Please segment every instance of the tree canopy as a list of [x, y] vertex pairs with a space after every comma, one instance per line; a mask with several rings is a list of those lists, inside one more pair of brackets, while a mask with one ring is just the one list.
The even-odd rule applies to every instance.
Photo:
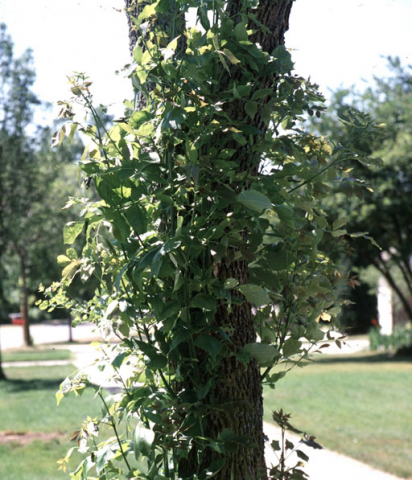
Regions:
[[[349, 204], [343, 195], [334, 198], [335, 214], [347, 218], [347, 230], [353, 232], [366, 232], [376, 240], [380, 248], [367, 241], [357, 241], [355, 255], [351, 260], [361, 272], [372, 266], [385, 277], [397, 296], [401, 306], [408, 318], [412, 320], [412, 311], [409, 299], [412, 295], [412, 273], [410, 260], [412, 253], [412, 226], [410, 220], [412, 213], [409, 197], [412, 186], [412, 178], [410, 171], [412, 132], [412, 79], [410, 69], [402, 66], [398, 58], [388, 58], [390, 72], [387, 78], [375, 78], [375, 84], [362, 92], [352, 89], [335, 92], [331, 102], [333, 107], [323, 117], [321, 122], [315, 122], [316, 129], [335, 143], [350, 142], [367, 154], [381, 160], [378, 165], [368, 168], [354, 161], [352, 167], [352, 177], [362, 177], [367, 184], [367, 190], [359, 190], [353, 181], [353, 199]], [[381, 128], [372, 135], [359, 134], [356, 127], [347, 124], [349, 120], [355, 120], [359, 127], [373, 120], [379, 123]], [[367, 279], [366, 272], [361, 277]]]
[[6, 27], [2, 24], [0, 28], [0, 65], [1, 73], [0, 106], [0, 163], [1, 167], [0, 184], [0, 313], [2, 317], [19, 307], [25, 320], [25, 342], [30, 344], [29, 325], [29, 306], [38, 297], [37, 290], [41, 281], [49, 282], [58, 278], [59, 273], [55, 260], [63, 245], [61, 230], [68, 219], [68, 211], [60, 211], [65, 203], [67, 195], [75, 189], [76, 181], [70, 168], [75, 163], [76, 147], [64, 147], [55, 152], [50, 151], [51, 130], [47, 127], [40, 127], [33, 125], [33, 115], [40, 102], [32, 91], [35, 75], [32, 54], [27, 50], [19, 59], [14, 57], [12, 40], [7, 34]]

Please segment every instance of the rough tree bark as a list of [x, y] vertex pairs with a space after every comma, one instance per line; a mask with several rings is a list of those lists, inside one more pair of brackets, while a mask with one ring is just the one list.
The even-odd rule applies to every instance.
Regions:
[[[216, 404], [228, 407], [214, 410], [209, 417], [206, 434], [215, 438], [225, 427], [240, 435], [246, 435], [252, 438], [255, 447], [239, 447], [238, 452], [229, 454], [225, 465], [214, 478], [218, 480], [254, 480], [267, 478], [264, 456], [263, 411], [262, 386], [259, 365], [253, 360], [246, 366], [232, 356], [227, 358], [222, 362], [219, 381], [211, 395]], [[261, 0], [254, 11], [257, 21], [267, 28], [264, 33], [260, 28], [251, 40], [261, 45], [262, 49], [270, 53], [278, 46], [285, 44], [285, 33], [288, 29], [293, 0]], [[246, 302], [229, 312], [225, 305], [219, 306], [215, 318], [215, 324], [229, 332], [232, 342], [240, 348], [245, 345], [256, 341], [251, 305]], [[215, 273], [220, 279], [235, 278], [242, 284], [248, 283], [248, 270], [246, 261], [231, 262], [223, 259]], [[242, 103], [231, 105], [227, 113], [234, 119], [247, 122], [265, 132], [266, 127], [261, 118], [261, 112], [257, 112], [252, 123], [247, 116]], [[250, 164], [247, 151], [234, 142], [233, 148], [238, 150], [237, 157], [243, 171], [248, 170]], [[226, 9], [232, 19], [236, 22], [237, 15], [241, 10], [243, 1], [238, 0], [226, 2]], [[130, 51], [131, 55], [138, 39], [138, 32], [133, 29], [133, 22], [128, 17]], [[133, 0], [125, 0], [126, 8], [134, 8], [132, 14], [137, 17], [139, 12]], [[273, 87], [274, 80], [273, 76], [268, 76], [262, 83]], [[229, 79], [228, 75], [222, 79], [221, 86], [222, 91]], [[203, 458], [206, 466], [216, 454], [211, 453], [209, 458]], [[191, 452], [192, 461], [197, 462], [195, 452]]]

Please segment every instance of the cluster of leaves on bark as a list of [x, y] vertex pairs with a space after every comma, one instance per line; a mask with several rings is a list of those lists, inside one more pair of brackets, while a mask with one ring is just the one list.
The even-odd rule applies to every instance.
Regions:
[[[93, 105], [90, 82], [83, 74], [71, 77], [73, 98], [61, 104], [61, 116], [69, 120], [54, 137], [57, 144], [78, 129], [91, 138], [79, 165], [85, 183], [100, 197], [72, 199], [68, 205], [81, 205], [81, 218], [65, 226], [64, 239], [69, 249], [57, 259], [63, 268], [63, 280], [47, 289], [42, 308], [51, 309], [61, 305], [71, 308], [76, 322], [91, 321], [106, 335], [114, 334], [120, 343], [99, 345], [106, 359], [101, 364], [122, 387], [120, 392], [109, 396], [96, 387], [104, 411], [100, 419], [89, 419], [74, 436], [85, 458], [71, 475], [76, 480], [88, 478], [189, 479], [256, 479], [279, 478], [279, 469], [266, 469], [264, 453], [262, 385], [274, 386], [293, 365], [302, 365], [324, 335], [318, 319], [331, 320], [337, 315], [336, 292], [348, 279], [329, 254], [346, 246], [340, 218], [330, 225], [322, 200], [334, 185], [348, 180], [344, 161], [360, 158], [355, 151], [339, 146], [333, 149], [327, 141], [304, 131], [304, 115], [321, 115], [323, 100], [313, 85], [292, 72], [293, 62], [282, 42], [292, 2], [204, 2], [148, 2], [131, 21], [139, 35], [129, 72], [137, 97], [128, 103], [125, 117], [106, 130]], [[86, 284], [93, 278], [99, 279], [94, 297], [87, 302], [78, 302], [70, 286], [77, 277]], [[71, 392], [80, 393], [89, 382], [81, 372], [65, 380], [57, 396], [59, 401]], [[79, 107], [91, 112], [96, 122], [91, 126], [80, 119]], [[195, 7], [196, 27], [182, 22], [190, 7]], [[100, 429], [112, 428], [114, 436], [99, 440]], [[65, 470], [73, 448], [60, 464]], [[305, 478], [298, 468], [293, 478]], [[143, 96], [146, 107], [136, 107]]]
[[[401, 308], [408, 319], [412, 321], [412, 311], [410, 301], [412, 294], [412, 273], [410, 260], [412, 253], [412, 228], [410, 220], [412, 212], [408, 199], [412, 186], [412, 178], [410, 172], [412, 133], [412, 79], [410, 69], [402, 66], [398, 58], [388, 58], [391, 75], [386, 78], [375, 78], [375, 84], [360, 93], [354, 89], [337, 91], [332, 98], [332, 107], [319, 123], [315, 122], [316, 129], [335, 143], [351, 143], [366, 154], [381, 160], [378, 165], [368, 168], [357, 162], [351, 164], [353, 177], [360, 176], [369, 184], [367, 189], [353, 190], [353, 198], [349, 205], [345, 196], [339, 195], [334, 198], [333, 205], [334, 215], [347, 218], [347, 230], [351, 232], [360, 231], [368, 232], [378, 243], [381, 248], [377, 248], [368, 241], [359, 241], [350, 262], [360, 272], [361, 278], [367, 280], [370, 276], [370, 266], [379, 274], [384, 276], [395, 293]], [[363, 125], [370, 123], [374, 118], [382, 127], [373, 135], [360, 134]], [[366, 328], [371, 326], [370, 321], [373, 316], [364, 315], [366, 322]], [[354, 120], [359, 127], [354, 127]]]

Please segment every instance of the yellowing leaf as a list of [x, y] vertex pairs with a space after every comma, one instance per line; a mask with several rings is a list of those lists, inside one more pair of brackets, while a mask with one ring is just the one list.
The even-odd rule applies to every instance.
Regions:
[[59, 392], [56, 392], [55, 397], [56, 395], [57, 407], [61, 401], [64, 397], [64, 395], [61, 391], [57, 391]]
[[234, 54], [229, 50], [227, 49], [223, 49], [223, 52], [232, 64], [236, 64], [241, 63], [240, 60], [236, 58]]

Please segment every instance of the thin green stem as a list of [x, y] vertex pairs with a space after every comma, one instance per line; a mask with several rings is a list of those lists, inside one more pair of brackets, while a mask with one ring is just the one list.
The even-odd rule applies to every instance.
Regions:
[[336, 165], [340, 160], [341, 159], [337, 159], [337, 160], [333, 162], [325, 167], [308, 179], [302, 182], [288, 191], [288, 194], [293, 192], [307, 184], [310, 183], [316, 178], [321, 175], [330, 168]]
[[132, 469], [128, 461], [127, 457], [125, 453], [118, 433], [115, 423], [105, 400], [100, 390], [99, 389], [98, 394], [106, 410], [107, 414], [111, 419], [111, 425], [115, 434], [116, 438], [117, 439], [120, 451], [128, 469], [129, 469], [129, 472], [132, 472]]

